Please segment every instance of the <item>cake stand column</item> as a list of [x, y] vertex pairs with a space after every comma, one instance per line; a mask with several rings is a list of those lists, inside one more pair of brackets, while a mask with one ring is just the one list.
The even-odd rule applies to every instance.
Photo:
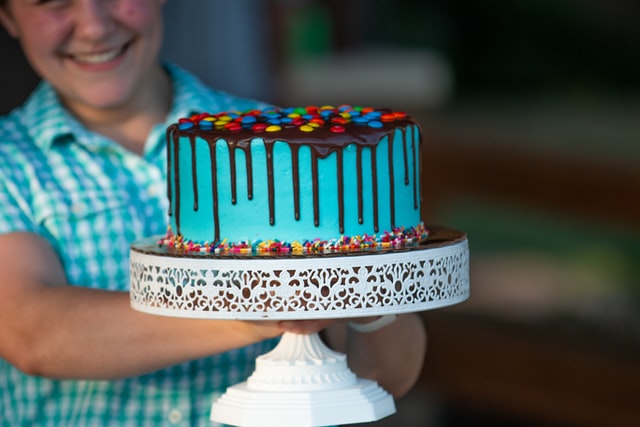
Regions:
[[[131, 304], [134, 309], [156, 315], [214, 319], [259, 320], [293, 320], [364, 317], [425, 311], [460, 303], [469, 297], [469, 252], [466, 234], [444, 227], [430, 227], [429, 239], [415, 246], [388, 250], [361, 251], [343, 254], [267, 256], [203, 255], [181, 254], [157, 244], [159, 237], [144, 239], [131, 245]], [[374, 421], [395, 412], [393, 399], [374, 382], [357, 378], [347, 367], [345, 355], [332, 351], [324, 345], [317, 334], [307, 335], [284, 334], [278, 346], [271, 352], [257, 358], [255, 371], [247, 381], [229, 388], [213, 406], [211, 416], [213, 420], [242, 427], [308, 427]]]
[[345, 355], [329, 349], [322, 341], [317, 333], [307, 334], [285, 333], [278, 344], [272, 351], [257, 358], [255, 372], [244, 382], [230, 387], [223, 396], [212, 405], [211, 420], [241, 427], [307, 427], [368, 422], [377, 420], [395, 413], [394, 399], [374, 381], [359, 378], [348, 368]]

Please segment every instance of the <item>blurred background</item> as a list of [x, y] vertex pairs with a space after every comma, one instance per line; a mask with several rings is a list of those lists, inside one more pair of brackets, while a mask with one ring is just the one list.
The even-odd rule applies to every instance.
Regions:
[[[467, 231], [470, 240], [472, 297], [459, 306], [423, 313], [431, 340], [422, 378], [413, 392], [398, 402], [398, 413], [375, 425], [385, 426], [434, 427], [465, 426], [576, 426], [599, 427], [640, 425], [640, 24], [640, 3], [636, 0], [262, 0], [209, 1], [183, 0], [167, 2], [164, 58], [187, 67], [215, 88], [284, 105], [352, 103], [406, 110], [421, 123], [425, 144], [423, 187], [424, 220], [429, 224], [441, 224]], [[23, 100], [37, 82], [14, 41], [3, 33], [0, 39], [3, 56], [0, 110], [4, 114]]]

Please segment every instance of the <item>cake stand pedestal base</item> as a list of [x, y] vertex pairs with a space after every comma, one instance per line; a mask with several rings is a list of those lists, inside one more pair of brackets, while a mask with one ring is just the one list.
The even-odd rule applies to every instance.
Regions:
[[245, 382], [232, 386], [212, 405], [211, 420], [241, 427], [313, 427], [374, 421], [395, 413], [394, 398], [373, 381], [360, 379], [348, 368], [345, 355], [329, 349], [316, 334], [305, 335], [285, 333], [274, 350], [257, 358], [255, 371]]
[[[418, 245], [392, 249], [309, 255], [283, 255], [185, 254], [157, 244], [161, 236], [152, 237], [133, 244], [131, 251], [131, 304], [134, 309], [156, 315], [212, 319], [271, 320], [342, 319], [424, 311], [460, 303], [469, 297], [469, 254], [466, 234], [446, 227], [430, 226], [428, 239]], [[256, 360], [256, 369], [246, 382], [230, 387], [212, 407], [211, 420], [242, 427], [310, 427], [374, 421], [395, 412], [393, 398], [374, 382], [359, 379], [347, 367], [345, 355], [332, 351], [324, 345], [317, 334], [307, 335], [284, 334], [278, 346]]]

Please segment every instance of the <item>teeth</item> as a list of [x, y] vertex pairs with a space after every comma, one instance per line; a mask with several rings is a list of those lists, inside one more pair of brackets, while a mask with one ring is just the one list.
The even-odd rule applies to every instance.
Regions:
[[110, 61], [114, 59], [121, 53], [121, 49], [114, 49], [109, 51], [99, 53], [91, 54], [77, 54], [73, 55], [74, 59], [80, 62], [88, 64], [98, 64]]

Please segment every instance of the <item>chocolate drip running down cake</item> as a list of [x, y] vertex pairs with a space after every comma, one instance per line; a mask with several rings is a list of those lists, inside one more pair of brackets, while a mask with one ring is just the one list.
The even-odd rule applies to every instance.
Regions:
[[419, 126], [406, 113], [345, 105], [338, 107], [273, 108], [240, 112], [205, 113], [182, 119], [167, 129], [169, 229], [161, 244], [178, 251], [214, 253], [227, 252], [302, 252], [360, 250], [364, 248], [401, 246], [418, 242], [428, 236], [420, 217], [420, 156], [422, 139]]

